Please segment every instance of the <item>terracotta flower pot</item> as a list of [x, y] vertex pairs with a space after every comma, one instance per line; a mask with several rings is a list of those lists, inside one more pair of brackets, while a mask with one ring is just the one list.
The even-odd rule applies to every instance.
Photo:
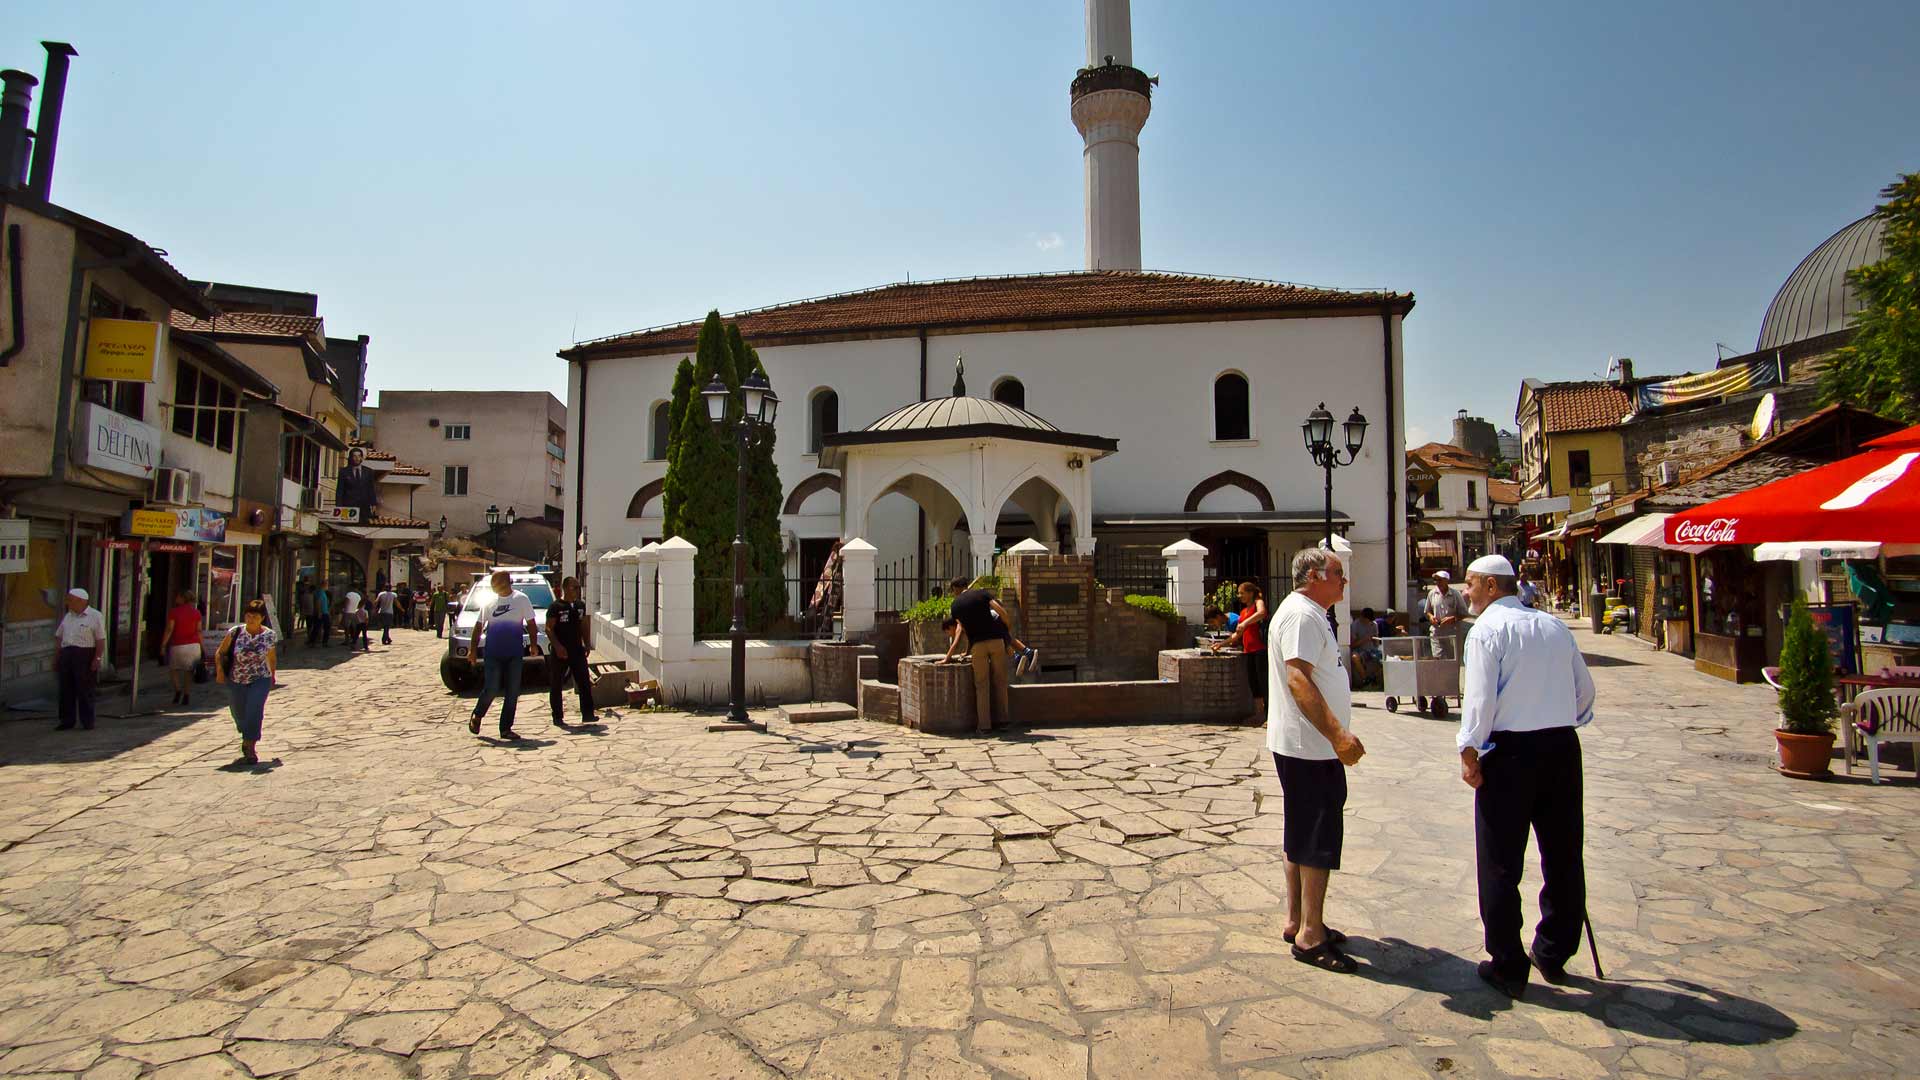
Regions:
[[1835, 737], [1832, 733], [1798, 734], [1776, 729], [1775, 733], [1780, 759], [1779, 771], [1784, 775], [1799, 778], [1819, 778], [1829, 775], [1832, 745]]

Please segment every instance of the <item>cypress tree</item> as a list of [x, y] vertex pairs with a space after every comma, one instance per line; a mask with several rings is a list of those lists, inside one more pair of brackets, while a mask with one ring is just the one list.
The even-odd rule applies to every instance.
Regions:
[[669, 409], [668, 432], [667, 471], [663, 495], [664, 537], [678, 536], [681, 526], [681, 511], [685, 500], [684, 475], [673, 467], [681, 442], [679, 432], [688, 406], [704, 408], [698, 397], [693, 365], [691, 358], [683, 358], [676, 370]]
[[[723, 429], [710, 424], [700, 392], [716, 377], [737, 395], [740, 381], [722, 321], [716, 311], [709, 313], [698, 339], [688, 400], [677, 426], [678, 445], [671, 455], [669, 487], [678, 491], [674, 534], [695, 545], [695, 632], [709, 634], [727, 629], [731, 608], [731, 541], [733, 533], [735, 452], [729, 424]], [[740, 413], [737, 403], [729, 408], [729, 421]]]
[[[747, 501], [745, 537], [749, 547], [749, 626], [762, 630], [785, 611], [787, 603], [780, 521], [783, 491], [775, 461], [775, 431], [763, 428], [748, 453]], [[768, 376], [755, 350], [746, 344], [736, 324], [728, 324], [728, 338], [737, 371], [745, 378], [750, 373]], [[744, 408], [744, 395], [739, 398]]]

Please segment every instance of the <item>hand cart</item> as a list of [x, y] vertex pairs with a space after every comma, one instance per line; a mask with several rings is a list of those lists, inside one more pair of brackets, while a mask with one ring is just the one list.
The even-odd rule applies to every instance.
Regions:
[[1458, 706], [1460, 699], [1460, 672], [1456, 641], [1453, 637], [1402, 636], [1380, 638], [1383, 683], [1386, 694], [1385, 705], [1390, 712], [1397, 712], [1403, 700], [1416, 710], [1436, 718], [1447, 716], [1449, 696]]

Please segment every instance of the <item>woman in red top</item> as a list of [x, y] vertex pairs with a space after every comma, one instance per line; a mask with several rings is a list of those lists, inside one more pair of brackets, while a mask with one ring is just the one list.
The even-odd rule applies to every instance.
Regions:
[[1268, 663], [1265, 622], [1268, 610], [1261, 587], [1252, 579], [1240, 584], [1238, 595], [1242, 605], [1240, 617], [1231, 636], [1223, 642], [1216, 642], [1212, 647], [1216, 652], [1224, 646], [1240, 643], [1242, 650], [1255, 710], [1247, 722], [1263, 724], [1267, 721], [1266, 701], [1268, 694]]
[[176, 593], [176, 605], [168, 612], [161, 640], [161, 658], [166, 665], [174, 690], [173, 705], [190, 705], [190, 693], [194, 670], [201, 661], [202, 652], [201, 637], [202, 617], [189, 592]]

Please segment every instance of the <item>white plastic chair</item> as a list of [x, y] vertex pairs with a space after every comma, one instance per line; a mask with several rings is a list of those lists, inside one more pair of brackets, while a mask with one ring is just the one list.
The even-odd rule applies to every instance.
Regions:
[[1903, 742], [1920, 746], [1920, 688], [1902, 688], [1869, 689], [1841, 709], [1845, 763], [1848, 772], [1852, 773], [1855, 756], [1852, 737], [1858, 737], [1866, 746], [1870, 762], [1871, 783], [1881, 784], [1879, 746], [1887, 742]]

